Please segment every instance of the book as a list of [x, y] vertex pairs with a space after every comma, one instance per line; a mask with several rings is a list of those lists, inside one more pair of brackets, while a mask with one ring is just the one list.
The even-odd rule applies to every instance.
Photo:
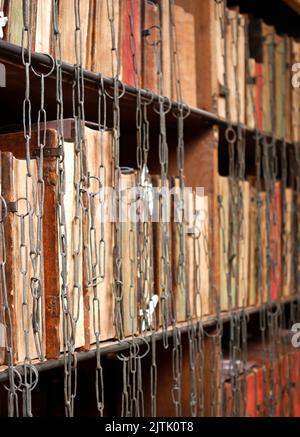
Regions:
[[281, 139], [285, 138], [285, 130], [286, 126], [285, 119], [288, 115], [288, 113], [285, 113], [286, 105], [285, 107], [286, 91], [286, 63], [285, 42], [284, 37], [275, 34], [274, 40], [275, 48], [275, 103], [276, 125], [276, 136]]
[[98, 130], [85, 127], [87, 173], [89, 174], [89, 182], [86, 188], [86, 194], [89, 198], [87, 212], [84, 216], [83, 225], [85, 232], [83, 236], [83, 292], [85, 339], [85, 349], [89, 349], [91, 344], [96, 342], [94, 328], [100, 327], [100, 340], [112, 339], [115, 335], [114, 326], [114, 306], [113, 287], [114, 283], [113, 266], [114, 227], [113, 206], [113, 195], [111, 191], [113, 170], [113, 161], [112, 130]]
[[52, 7], [52, 0], [37, 0], [36, 26], [35, 47], [35, 52], [50, 53], [52, 50], [52, 24], [53, 26], [52, 19], [53, 19], [52, 14], [53, 14]]
[[271, 290], [271, 299], [275, 300], [281, 296], [281, 230], [282, 217], [281, 212], [281, 184], [278, 180], [275, 184], [274, 192], [271, 199], [270, 212], [270, 242], [271, 268], [269, 274], [270, 274]]
[[[5, 245], [7, 253], [6, 268], [6, 280], [8, 303], [11, 312], [12, 332], [8, 333], [12, 340], [15, 363], [21, 363], [28, 356], [34, 359], [44, 355], [44, 331], [45, 327], [43, 323], [44, 302], [39, 301], [40, 305], [35, 309], [36, 315], [40, 322], [39, 327], [40, 343], [35, 344], [35, 336], [32, 323], [33, 305], [33, 278], [38, 274], [35, 274], [32, 253], [36, 251], [37, 223], [35, 199], [35, 194], [28, 179], [28, 191], [26, 186], [27, 170], [26, 161], [14, 157], [12, 153], [2, 151], [1, 162], [1, 171], [2, 179], [1, 184], [2, 194], [8, 206], [12, 201], [14, 205], [13, 210], [7, 212], [4, 228], [5, 232]], [[36, 179], [37, 175], [37, 168], [36, 161], [31, 160], [30, 164], [32, 177]], [[44, 288], [43, 275], [38, 278], [41, 293]]]
[[[84, 68], [88, 68], [88, 53], [92, 51], [92, 47], [88, 45], [89, 39], [89, 35], [91, 34], [92, 30], [91, 14], [92, 2], [89, 0], [83, 2], [79, 2], [79, 6], [80, 30], [76, 30], [76, 18], [74, 0], [64, 0], [59, 2], [59, 9], [58, 13], [59, 23], [59, 28], [61, 33], [62, 61], [72, 64], [78, 63]], [[76, 42], [78, 47], [77, 58], [76, 60]]]
[[172, 197], [171, 208], [172, 245], [171, 254], [172, 252], [172, 289], [174, 296], [174, 303], [176, 314], [176, 321], [181, 322], [185, 321], [187, 317], [187, 302], [188, 298], [187, 291], [187, 278], [184, 261], [186, 254], [185, 235], [186, 231], [186, 227], [183, 220], [184, 216], [182, 212], [181, 194], [180, 191], [181, 190], [179, 178], [171, 178]]
[[275, 87], [276, 89], [275, 80], [275, 33], [273, 27], [262, 23], [263, 52], [263, 85], [262, 89], [263, 93], [263, 130], [269, 133], [273, 132], [276, 127], [275, 108]]
[[[219, 218], [220, 226], [220, 294], [220, 301], [221, 311], [225, 311], [229, 310], [229, 292], [230, 294], [229, 286], [230, 276], [229, 265], [229, 255], [228, 251], [229, 247], [229, 181], [228, 177], [223, 177], [219, 176], [218, 180], [219, 190], [219, 212], [220, 220]], [[232, 303], [234, 300], [233, 295], [232, 297]]]
[[240, 211], [239, 237], [238, 246], [238, 291], [237, 306], [241, 308], [242, 307], [247, 307], [248, 302], [249, 290], [249, 283], [248, 279], [249, 271], [249, 258], [250, 236], [249, 230], [250, 226], [250, 183], [247, 181], [242, 181], [240, 187], [243, 200], [242, 208]]
[[120, 181], [121, 199], [122, 197], [120, 218], [121, 224], [121, 249], [122, 271], [122, 284], [123, 296], [122, 305], [123, 327], [123, 332], [125, 337], [134, 335], [137, 331], [138, 310], [137, 301], [137, 229], [136, 218], [134, 217], [136, 205], [136, 194], [134, 190], [136, 183], [136, 175], [134, 170], [129, 169], [121, 172]]
[[196, 320], [209, 313], [209, 261], [206, 253], [209, 249], [208, 244], [208, 226], [209, 222], [208, 213], [208, 198], [189, 191], [187, 195], [186, 204], [187, 236], [186, 234], [186, 262], [188, 293], [187, 313], [192, 319]]
[[172, 242], [171, 237], [172, 229], [170, 217], [171, 217], [171, 208], [169, 194], [165, 188], [169, 191], [169, 180], [166, 181], [166, 185], [162, 188], [162, 182], [160, 176], [153, 174], [151, 179], [155, 194], [155, 198], [153, 216], [153, 248], [154, 288], [155, 294], [157, 294], [159, 299], [156, 309], [156, 315], [157, 327], [168, 326], [170, 323], [174, 314], [174, 297], [172, 287], [172, 274], [171, 270], [172, 254]]
[[248, 298], [248, 306], [252, 306], [256, 305], [258, 301], [257, 278], [257, 266], [258, 268], [257, 259], [257, 237], [256, 233], [257, 219], [257, 195], [255, 186], [250, 182], [249, 210], [250, 208], [249, 215], [249, 258], [248, 285], [249, 289]]
[[[45, 185], [45, 195], [43, 229], [44, 278], [45, 290], [44, 296], [45, 316], [45, 344], [47, 358], [58, 358], [62, 349], [62, 320], [60, 296], [61, 281], [60, 274], [60, 261], [58, 211], [58, 183], [57, 162], [59, 155], [57, 147], [58, 141], [57, 132], [55, 128], [56, 122], [48, 122], [47, 125], [45, 150], [50, 150], [48, 156], [45, 152], [43, 169]], [[66, 188], [65, 199], [65, 218], [67, 230], [67, 247], [66, 260], [68, 271], [68, 282], [71, 311], [79, 311], [76, 336], [75, 348], [86, 347], [86, 339], [90, 337], [92, 342], [93, 293], [91, 283], [88, 288], [83, 276], [86, 271], [84, 255], [86, 244], [81, 234], [77, 234], [78, 228], [74, 222], [76, 202], [76, 190], [74, 186], [75, 127], [73, 120], [64, 120], [65, 142], [65, 160], [66, 164], [65, 179]], [[101, 340], [113, 337], [113, 298], [112, 285], [113, 281], [112, 266], [112, 245], [110, 224], [105, 222], [104, 233], [106, 248], [106, 271], [105, 282], [97, 284], [98, 293], [100, 297], [101, 331]], [[101, 166], [100, 151], [101, 133], [85, 126], [86, 143], [89, 148], [87, 163], [91, 180], [98, 180]], [[16, 158], [25, 162], [24, 137], [23, 132], [0, 135], [0, 149], [5, 152], [11, 150]], [[102, 134], [104, 138], [103, 150], [105, 151], [103, 161], [106, 173], [106, 178], [109, 184], [111, 183], [112, 171], [111, 167], [112, 135], [110, 131], [106, 131]], [[38, 140], [36, 128], [33, 126], [31, 145], [33, 154], [37, 150]], [[76, 244], [79, 255], [75, 265], [74, 252]], [[99, 256], [103, 257], [103, 252], [99, 248]], [[94, 233], [99, 232], [99, 222]], [[95, 214], [99, 214], [99, 206], [97, 206]], [[101, 266], [104, 261], [100, 260]], [[86, 193], [90, 193], [87, 189]]]
[[143, 33], [142, 48], [142, 87], [153, 91], [157, 94], [161, 94], [163, 84], [159, 72], [163, 68], [162, 61], [161, 27], [161, 15], [160, 4], [156, 3], [151, 0], [145, 0], [143, 3], [143, 10], [142, 29]]
[[[173, 68], [172, 80], [173, 84], [173, 89], [172, 98], [176, 101], [180, 100], [192, 107], [197, 107], [197, 100], [196, 61], [195, 56], [190, 55], [196, 53], [195, 18], [193, 14], [185, 9], [186, 8], [176, 4], [173, 9], [176, 37], [177, 62], [174, 58], [173, 63], [177, 63], [176, 68], [176, 72]], [[184, 28], [184, 32], [180, 31]]]
[[282, 210], [282, 214], [284, 225], [282, 228], [282, 294], [285, 298], [293, 294], [293, 286], [292, 263], [292, 256], [293, 258], [292, 249], [292, 222], [293, 200], [293, 190], [289, 188], [285, 188], [286, 211]]

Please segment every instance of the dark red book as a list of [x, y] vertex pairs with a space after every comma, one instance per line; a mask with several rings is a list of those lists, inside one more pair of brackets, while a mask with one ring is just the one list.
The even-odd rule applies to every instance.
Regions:
[[246, 406], [247, 404], [246, 410], [248, 418], [249, 417], [256, 417], [257, 414], [256, 409], [256, 386], [255, 381], [256, 375], [254, 371], [251, 371], [247, 376], [247, 389], [246, 391], [247, 395], [247, 399]]
[[122, 81], [127, 84], [132, 86], [139, 87], [142, 85], [137, 83], [141, 73], [141, 4], [140, 0], [124, 0], [122, 3], [121, 25], [122, 29], [121, 36], [122, 40], [121, 44], [122, 72]]

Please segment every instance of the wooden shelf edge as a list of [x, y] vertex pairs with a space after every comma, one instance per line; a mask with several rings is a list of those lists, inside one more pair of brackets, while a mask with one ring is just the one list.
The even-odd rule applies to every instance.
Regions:
[[[111, 353], [116, 353], [128, 350], [131, 338], [127, 338], [120, 341], [115, 340], [107, 341], [101, 343], [101, 355], [105, 355]], [[55, 360], [46, 360], [43, 362], [38, 362], [33, 359], [33, 363], [39, 372], [42, 372], [59, 368], [64, 366], [64, 359], [63, 355], [61, 357]], [[77, 358], [78, 362], [95, 358], [96, 354], [96, 349], [94, 344], [90, 351], [77, 351]], [[242, 314], [242, 312], [248, 315], [252, 315], [259, 312], [262, 308], [262, 306], [254, 306], [235, 310], [233, 314]], [[217, 322], [216, 315], [212, 316], [205, 316], [202, 320], [203, 327], [213, 327]], [[284, 298], [273, 302], [273, 305], [280, 304], [284, 305], [289, 304], [300, 298], [300, 296], [295, 295], [290, 297]], [[8, 378], [7, 366], [0, 366], [0, 382], [5, 382]], [[136, 337], [136, 341], [140, 344], [151, 343], [151, 333], [147, 333], [144, 337]], [[183, 334], [187, 332], [190, 325], [188, 322], [183, 322], [177, 325], [181, 332]], [[231, 315], [228, 311], [220, 314], [220, 321], [223, 323], [230, 321]], [[155, 333], [156, 340], [162, 340], [162, 331], [160, 330]], [[15, 367], [21, 375], [23, 370], [23, 364], [15, 366]], [[170, 337], [174, 331], [172, 325], [168, 330], [168, 336]], [[192, 323], [196, 325], [197, 321]]]
[[[211, 126], [216, 125], [225, 130], [229, 125], [236, 129], [240, 128], [242, 132], [254, 136], [257, 131], [260, 136], [266, 136], [271, 139], [273, 134], [251, 128], [243, 124], [233, 123], [225, 119], [221, 118], [215, 114], [200, 108], [191, 107], [188, 118], [192, 120], [192, 123], [198, 126]], [[22, 51], [21, 47], [10, 43], [6, 41], [0, 40], [0, 61], [16, 68], [24, 69], [22, 61]], [[143, 101], [152, 101], [153, 106], [163, 97], [144, 89], [138, 89], [128, 85], [120, 83], [120, 87], [125, 90], [125, 95], [121, 98], [131, 102], [134, 108], [137, 96], [139, 92]], [[53, 58], [44, 53], [33, 52], [31, 56], [32, 63], [38, 71], [39, 67], [45, 68], [50, 71], [53, 66]], [[86, 88], [96, 89], [100, 82], [100, 75], [91, 71], [84, 70], [84, 80]], [[62, 62], [63, 81], [72, 85], [76, 66]], [[114, 79], [103, 76], [103, 82], [108, 92], [112, 95], [114, 84]], [[175, 111], [178, 107], [178, 102], [169, 100], [168, 98], [163, 96], [164, 101], [168, 106], [171, 101], [171, 107], [170, 111]], [[49, 77], [53, 81], [56, 77], [55, 69]], [[276, 143], [282, 143], [281, 139], [276, 138]], [[20, 80], [20, 87], [24, 85]], [[292, 142], [286, 141], [287, 145]], [[27, 52], [25, 49], [25, 56], [27, 56]]]

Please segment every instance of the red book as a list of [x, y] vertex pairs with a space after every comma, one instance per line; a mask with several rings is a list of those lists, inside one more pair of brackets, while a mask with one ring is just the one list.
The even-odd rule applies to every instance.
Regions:
[[133, 86], [138, 87], [142, 84], [136, 83], [140, 77], [141, 71], [141, 4], [140, 0], [124, 0], [122, 3], [121, 25], [122, 29], [121, 35], [122, 41], [121, 47], [122, 69], [122, 81], [127, 84]]
[[255, 379], [256, 375], [252, 370], [247, 376], [247, 392], [246, 390], [247, 396], [247, 405], [246, 409], [247, 413], [247, 417], [256, 417], [257, 414], [256, 409], [256, 394], [255, 392], [256, 388]]
[[293, 389], [293, 400], [294, 416], [296, 417], [300, 417], [300, 383], [299, 379], [300, 375], [300, 351], [296, 351], [293, 353], [292, 368], [292, 381], [294, 386]]
[[262, 129], [263, 125], [263, 116], [262, 109], [263, 105], [262, 101], [263, 95], [263, 64], [256, 62], [256, 100], [256, 106], [256, 126], [258, 129]]
[[253, 370], [255, 377], [255, 398], [256, 412], [256, 416], [259, 417], [263, 416], [264, 412], [263, 405], [264, 396], [263, 389], [263, 369], [262, 367], [258, 367], [254, 369]]
[[271, 262], [271, 269], [270, 273], [271, 285], [271, 299], [275, 300], [279, 298], [281, 293], [281, 230], [281, 184], [278, 180], [275, 185], [274, 193], [271, 200], [270, 223], [270, 240]]

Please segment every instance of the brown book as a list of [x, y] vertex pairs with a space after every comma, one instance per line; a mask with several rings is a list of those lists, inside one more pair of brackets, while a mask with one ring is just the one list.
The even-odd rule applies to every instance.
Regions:
[[274, 119], [272, 115], [273, 111], [275, 111], [275, 69], [275, 51], [274, 47], [275, 37], [275, 32], [273, 26], [269, 26], [263, 23], [262, 24], [263, 50], [263, 70], [264, 74], [263, 79], [263, 88], [262, 86], [263, 94], [263, 130], [266, 132], [274, 132], [275, 127], [274, 123]]
[[138, 322], [137, 285], [138, 285], [137, 278], [137, 226], [135, 214], [136, 210], [136, 195], [135, 191], [136, 181], [136, 175], [134, 170], [126, 170], [121, 173], [120, 179], [121, 199], [121, 212], [120, 216], [121, 226], [121, 248], [122, 270], [123, 298], [122, 306], [123, 320], [123, 332], [125, 337], [137, 334]]
[[[62, 332], [60, 308], [60, 291], [61, 283], [60, 279], [58, 225], [57, 212], [58, 202], [57, 195], [58, 185], [57, 162], [59, 158], [57, 151], [57, 131], [49, 128], [53, 123], [49, 122], [47, 132], [46, 150], [55, 149], [47, 156], [45, 151], [44, 164], [45, 198], [43, 228], [43, 236], [45, 299], [46, 353], [46, 358], [58, 358], [62, 345]], [[65, 120], [65, 153], [66, 171], [65, 175], [66, 189], [65, 200], [67, 231], [68, 238], [67, 257], [69, 293], [71, 302], [74, 296], [74, 307], [79, 296], [79, 317], [76, 335], [76, 347], [86, 346], [86, 330], [92, 331], [92, 325], [88, 326], [87, 320], [92, 320], [93, 314], [92, 286], [87, 287], [83, 277], [84, 251], [83, 243], [76, 233], [76, 227], [73, 222], [75, 211], [74, 164], [74, 122]], [[106, 251], [107, 257], [105, 261], [106, 267], [106, 282], [98, 284], [98, 296], [103, 297], [103, 302], [100, 298], [101, 328], [101, 340], [113, 337], [112, 319], [113, 295], [110, 286], [113, 282], [112, 275], [112, 257], [111, 238], [109, 225], [105, 224]], [[87, 157], [91, 157], [90, 164], [88, 159], [87, 165], [91, 167], [90, 177], [94, 177], [93, 185], [91, 189], [95, 189], [95, 180], [97, 180], [100, 163], [99, 155], [100, 133], [86, 127], [85, 132], [89, 149]], [[25, 162], [24, 139], [23, 133], [0, 135], [0, 149], [4, 151], [11, 150], [17, 158]], [[111, 132], [104, 132], [104, 164], [107, 180], [111, 181], [111, 162], [109, 157], [112, 149], [111, 142]], [[78, 280], [80, 288], [78, 292], [74, 282], [74, 271], [73, 246], [77, 240], [81, 243], [78, 267], [79, 276]], [[31, 144], [33, 150], [37, 149], [37, 133], [34, 129]], [[85, 312], [83, 308], [83, 297], [85, 304]], [[99, 232], [98, 224], [95, 232]], [[96, 161], [95, 156], [99, 158], [99, 162]]]
[[[185, 321], [187, 317], [187, 279], [185, 267], [181, 260], [185, 258], [186, 253], [185, 225], [182, 221], [182, 212], [180, 209], [180, 182], [179, 178], [171, 178], [171, 186], [173, 194], [172, 198], [171, 209], [172, 245], [172, 290], [174, 295], [176, 314], [176, 321], [181, 322]], [[183, 237], [180, 236], [181, 229], [183, 233]]]
[[[40, 342], [36, 348], [32, 324], [33, 299], [31, 287], [34, 271], [31, 253], [36, 247], [36, 234], [37, 218], [35, 212], [35, 195], [31, 187], [30, 178], [28, 182], [28, 192], [26, 188], [26, 180], [27, 170], [26, 161], [14, 157], [12, 153], [6, 152], [2, 154], [2, 194], [7, 204], [7, 217], [5, 221], [5, 244], [7, 253], [6, 272], [6, 282], [8, 299], [12, 320], [12, 333], [15, 362], [23, 362], [27, 354], [33, 359], [40, 357], [40, 346], [42, 355], [44, 354], [44, 325], [40, 323]], [[32, 177], [37, 178], [37, 168], [36, 161], [31, 160], [31, 169]], [[42, 302], [37, 310], [38, 317], [43, 321], [44, 303]], [[28, 331], [28, 352], [25, 347], [25, 334], [22, 327]], [[40, 286], [44, 288], [42, 276]]]
[[[300, 88], [298, 88], [292, 87], [292, 140], [295, 142], [299, 141], [300, 137], [300, 109], [299, 111], [300, 105]], [[294, 40], [292, 40], [292, 64], [294, 64], [300, 62], [300, 43]]]
[[35, 43], [35, 51], [37, 52], [50, 53], [52, 44], [52, 0], [38, 0], [37, 3], [36, 20]]
[[255, 124], [256, 122], [255, 118], [256, 90], [256, 63], [254, 58], [250, 58], [246, 60], [247, 64], [247, 73], [246, 96], [246, 123], [249, 128], [255, 128]]
[[[92, 30], [91, 25], [93, 24], [89, 21], [90, 15], [90, 9], [93, 3], [89, 0], [79, 2], [80, 6], [79, 10], [80, 18], [80, 32], [75, 32], [76, 24], [74, 5], [74, 0], [64, 0], [59, 2], [59, 29], [61, 33], [62, 61], [72, 64], [76, 63], [75, 47], [76, 39], [78, 42], [78, 57], [77, 62], [81, 64], [83, 68], [88, 68], [87, 61], [89, 52], [92, 48], [88, 46], [88, 42], [89, 34]], [[82, 59], [80, 59], [80, 46], [79, 42], [80, 38], [81, 33], [82, 49]]]
[[[23, 22], [23, 15], [22, 0], [6, 0], [4, 3], [4, 14], [8, 19], [7, 25], [4, 29], [4, 39], [9, 42], [16, 45], [21, 46], [22, 44], [22, 31], [24, 23]], [[36, 26], [37, 4], [37, 0], [32, 0], [29, 4], [29, 15], [31, 34], [31, 44], [32, 50], [35, 50], [35, 32]], [[26, 47], [27, 45], [26, 39], [24, 43]]]
[[248, 300], [249, 286], [248, 278], [249, 270], [249, 253], [250, 239], [249, 228], [250, 210], [249, 212], [250, 204], [250, 185], [248, 181], [242, 181], [241, 186], [241, 190], [243, 198], [243, 206], [242, 211], [239, 211], [241, 215], [240, 218], [240, 231], [238, 247], [238, 292], [237, 303], [238, 307], [247, 307]]
[[162, 62], [163, 84], [163, 95], [171, 98], [172, 94], [172, 60], [171, 54], [172, 50], [171, 43], [171, 23], [170, 8], [170, 4], [169, 0], [160, 0], [161, 13], [162, 41]]
[[231, 122], [236, 122], [245, 123], [245, 19], [238, 11], [229, 9], [227, 12], [226, 50], [227, 54], [226, 62], [229, 97], [228, 101], [229, 103], [229, 113]]
[[285, 135], [287, 141], [292, 141], [292, 89], [291, 85], [292, 51], [292, 42], [291, 38], [286, 35], [284, 36], [285, 54], [285, 115]]
[[161, 64], [162, 58], [161, 44], [159, 44], [161, 37], [160, 31], [161, 25], [160, 5], [150, 0], [146, 0], [143, 2], [142, 25], [143, 38], [142, 43], [142, 87], [151, 90], [158, 94], [161, 94], [161, 88], [163, 84], [159, 82], [159, 76], [158, 74], [159, 68], [162, 68]]
[[282, 290], [283, 290], [282, 294], [285, 298], [293, 294], [293, 288], [292, 265], [292, 222], [293, 200], [293, 190], [288, 187], [285, 191], [286, 206], [286, 210], [282, 212], [283, 217], [282, 236]]
[[197, 107], [197, 84], [196, 79], [197, 75], [196, 70], [196, 47], [195, 18], [193, 14], [185, 10], [185, 8], [175, 4], [173, 11], [174, 17], [177, 46], [177, 54], [178, 58], [177, 62], [178, 70], [173, 69], [172, 77], [173, 85], [173, 100], [180, 100], [192, 107]]
[[[220, 252], [220, 303], [221, 311], [229, 311], [229, 286], [228, 282], [229, 278], [229, 256], [228, 252], [229, 244], [229, 178], [219, 176], [218, 181], [219, 205], [219, 214], [220, 232], [219, 236], [220, 240], [219, 246]], [[234, 300], [232, 295], [232, 302]]]
[[100, 340], [106, 340], [114, 337], [113, 314], [114, 310], [113, 289], [114, 282], [113, 269], [113, 254], [114, 232], [112, 194], [109, 190], [112, 186], [113, 165], [112, 150], [112, 132], [85, 128], [87, 170], [90, 177], [86, 192], [89, 197], [89, 212], [85, 215], [84, 226], [85, 231], [83, 244], [84, 248], [83, 257], [83, 281], [84, 287], [83, 291], [84, 309], [85, 343], [85, 348], [89, 349], [91, 344], [95, 343], [94, 320], [96, 331], [99, 324], [100, 328]]
[[256, 234], [257, 206], [257, 201], [256, 190], [255, 186], [251, 183], [250, 186], [250, 190], [249, 209], [250, 207], [249, 216], [249, 239], [250, 243], [249, 248], [249, 260], [248, 283], [249, 290], [248, 299], [248, 305], [253, 306], [257, 304], [257, 294], [256, 288], [257, 284], [256, 275], [257, 261], [256, 252], [257, 238]]
[[[159, 299], [156, 312], [157, 327], [166, 326], [170, 324], [174, 308], [172, 306], [174, 300], [172, 294], [171, 296], [172, 285], [170, 281], [171, 257], [172, 255], [171, 251], [172, 247], [171, 234], [170, 211], [170, 203], [163, 191], [162, 187], [161, 178], [157, 175], [153, 175], [152, 179], [155, 195], [153, 221], [153, 253], [154, 285], [154, 289]], [[166, 237], [166, 246], [164, 252], [164, 237]], [[169, 182], [167, 179], [167, 188], [169, 188]], [[165, 231], [167, 235], [163, 235]], [[168, 273], [165, 268], [170, 271]]]

